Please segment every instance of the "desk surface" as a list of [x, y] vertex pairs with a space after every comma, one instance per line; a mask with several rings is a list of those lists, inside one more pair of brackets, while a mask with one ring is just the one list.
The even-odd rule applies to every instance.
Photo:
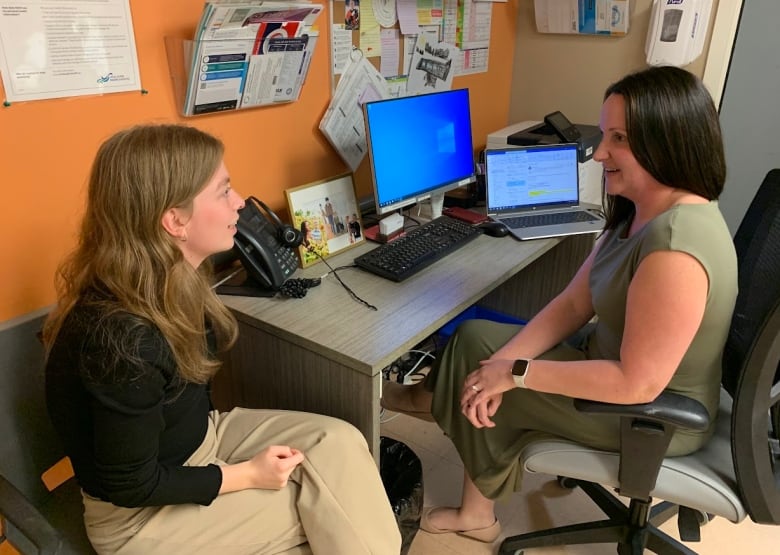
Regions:
[[[374, 311], [353, 299], [331, 273], [322, 279], [321, 285], [310, 290], [304, 299], [221, 296], [226, 305], [234, 310], [239, 321], [273, 334], [304, 349], [312, 351], [362, 373], [373, 376], [450, 320], [559, 243], [560, 238], [520, 242], [509, 237], [499, 238], [481, 236], [399, 284], [356, 268], [345, 268], [338, 271], [340, 277], [357, 295], [379, 309]], [[334, 268], [350, 265], [355, 257], [375, 247], [375, 243], [366, 242], [328, 259], [328, 263]], [[294, 277], [318, 277], [330, 271], [324, 263], [320, 262], [297, 272]]]

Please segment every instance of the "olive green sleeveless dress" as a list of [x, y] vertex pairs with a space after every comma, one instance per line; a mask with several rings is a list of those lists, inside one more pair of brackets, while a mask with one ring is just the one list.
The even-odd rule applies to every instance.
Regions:
[[[705, 270], [710, 282], [702, 323], [667, 389], [701, 401], [711, 414], [716, 414], [719, 400], [722, 349], [728, 332], [737, 291], [737, 264], [732, 239], [715, 200], [707, 204], [677, 205], [658, 216], [629, 238], [625, 238], [627, 223], [605, 234], [591, 270], [590, 286], [597, 323], [578, 346], [562, 344], [538, 358], [550, 360], [619, 359], [625, 317], [627, 293], [632, 278], [644, 257], [658, 250], [682, 251], [696, 258]], [[454, 443], [471, 478], [484, 495], [495, 500], [520, 489], [522, 476], [518, 455], [530, 441], [551, 434], [607, 450], [617, 450], [619, 443], [619, 419], [613, 416], [585, 415], [575, 411], [571, 398], [521, 389], [507, 391], [493, 420], [497, 427], [477, 429], [461, 414], [459, 403], [464, 378], [517, 333], [519, 326], [472, 319], [463, 323], [451, 338], [425, 383], [434, 393], [432, 412], [439, 425]], [[687, 454], [701, 447], [711, 435], [712, 427], [705, 433], [677, 432], [667, 453], [672, 456]]]

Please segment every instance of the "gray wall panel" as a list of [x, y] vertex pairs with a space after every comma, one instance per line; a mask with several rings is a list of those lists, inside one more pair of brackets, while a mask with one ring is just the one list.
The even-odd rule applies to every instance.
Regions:
[[720, 111], [725, 143], [728, 174], [725, 190], [721, 198], [721, 208], [733, 235], [764, 177], [769, 170], [780, 167], [780, 34], [777, 29], [780, 24], [780, 2], [776, 0], [748, 0], [744, 3]]

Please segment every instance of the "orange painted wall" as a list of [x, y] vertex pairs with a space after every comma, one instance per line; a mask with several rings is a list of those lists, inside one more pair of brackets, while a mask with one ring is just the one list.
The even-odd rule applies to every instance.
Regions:
[[[257, 195], [283, 216], [288, 214], [283, 190], [342, 173], [347, 168], [317, 128], [330, 99], [328, 4], [318, 20], [321, 33], [310, 70], [300, 98], [296, 103], [182, 119], [176, 106], [165, 51], [164, 36], [191, 38], [203, 6], [203, 0], [130, 0], [142, 83], [148, 94], [126, 93], [16, 103], [0, 111], [0, 322], [55, 303], [53, 276], [60, 259], [73, 248], [84, 201], [87, 173], [99, 143], [118, 130], [134, 124], [150, 122], [180, 122], [199, 127], [220, 137], [226, 143], [226, 160], [234, 185], [244, 196]], [[487, 133], [507, 125], [517, 14], [516, 2], [493, 4], [489, 72], [454, 79], [453, 88], [470, 88], [474, 142], [477, 149], [484, 147]], [[365, 162], [356, 173], [358, 196], [370, 194]]]

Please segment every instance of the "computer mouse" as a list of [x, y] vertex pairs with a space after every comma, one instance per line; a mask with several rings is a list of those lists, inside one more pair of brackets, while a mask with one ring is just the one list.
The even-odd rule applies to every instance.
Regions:
[[509, 234], [509, 228], [501, 222], [493, 221], [489, 221], [478, 224], [478, 228], [480, 228], [484, 234], [494, 237], [503, 237]]

